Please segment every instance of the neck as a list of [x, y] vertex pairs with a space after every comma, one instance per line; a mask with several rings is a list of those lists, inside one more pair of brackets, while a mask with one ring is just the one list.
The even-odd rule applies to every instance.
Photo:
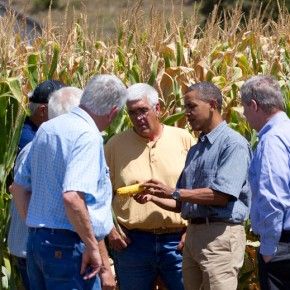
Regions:
[[157, 141], [160, 137], [162, 135], [163, 129], [163, 124], [159, 123], [158, 124], [152, 135], [149, 135], [148, 137], [149, 141]]
[[30, 116], [29, 119], [36, 127], [39, 127], [41, 125], [43, 121], [39, 120], [39, 118], [34, 116]]
[[213, 130], [222, 122], [223, 122], [222, 116], [219, 114], [213, 114], [213, 116], [210, 123], [207, 127], [207, 128], [203, 130], [203, 133], [207, 134], [211, 132]]
[[90, 110], [86, 107], [82, 105], [79, 106], [79, 107], [88, 113], [95, 123], [100, 132], [104, 131], [105, 130], [107, 126], [106, 119], [107, 119], [106, 116], [99, 116], [95, 114]]
[[256, 129], [259, 132], [269, 120], [277, 114], [278, 113], [283, 111], [276, 109], [274, 110], [270, 113], [265, 113], [263, 112], [262, 116], [261, 114], [261, 120], [258, 125]]

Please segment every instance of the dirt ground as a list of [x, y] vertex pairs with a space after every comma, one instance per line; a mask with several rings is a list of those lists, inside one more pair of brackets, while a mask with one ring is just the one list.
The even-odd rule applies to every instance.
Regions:
[[[66, 20], [68, 23], [74, 14], [77, 18], [82, 14], [87, 16], [88, 25], [90, 30], [95, 30], [107, 36], [109, 36], [115, 32], [115, 25], [120, 15], [126, 11], [126, 9], [134, 7], [136, 5], [140, 4], [140, 9], [142, 9], [147, 17], [150, 13], [150, 9], [153, 7], [168, 16], [174, 11], [175, 15], [182, 13], [187, 17], [190, 17], [191, 9], [191, 5], [184, 5], [190, 1], [174, 0], [145, 0], [141, 1], [133, 0], [58, 0], [58, 7], [52, 10], [52, 21], [58, 25], [62, 25]], [[47, 10], [40, 11], [35, 9], [34, 0], [2, 0], [2, 2], [10, 3], [18, 11], [36, 20], [43, 26], [47, 20], [48, 12]]]

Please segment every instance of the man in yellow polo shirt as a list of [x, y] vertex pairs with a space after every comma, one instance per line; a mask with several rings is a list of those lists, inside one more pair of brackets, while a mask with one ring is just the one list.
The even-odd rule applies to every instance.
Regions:
[[[152, 203], [142, 205], [136, 202], [133, 197], [126, 197], [115, 195], [113, 199], [113, 209], [117, 219], [125, 235], [121, 235], [114, 227], [109, 236], [109, 243], [113, 251], [116, 271], [121, 290], [152, 290], [155, 279], [159, 275], [169, 290], [183, 290], [182, 275], [182, 259], [181, 252], [177, 249], [186, 224], [179, 214], [164, 210]], [[161, 124], [159, 120], [160, 108], [157, 91], [147, 84], [137, 83], [128, 88], [129, 97], [127, 103], [127, 109], [134, 128], [119, 134], [110, 139], [105, 148], [106, 158], [110, 171], [113, 189], [145, 181], [153, 178], [161, 181], [170, 186], [174, 187], [184, 166], [186, 155], [190, 147], [195, 143], [190, 133], [186, 130]]]

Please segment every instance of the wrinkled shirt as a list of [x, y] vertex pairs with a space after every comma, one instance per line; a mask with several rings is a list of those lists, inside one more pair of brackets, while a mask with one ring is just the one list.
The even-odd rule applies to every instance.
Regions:
[[95, 234], [98, 239], [102, 239], [109, 233], [113, 226], [111, 211], [111, 207], [112, 191], [108, 168], [105, 161], [102, 137], [92, 118], [86, 112], [80, 108], [74, 108], [72, 112], [62, 115], [42, 124], [37, 132], [28, 155], [24, 163], [20, 165], [18, 170], [14, 179], [16, 183], [21, 185], [28, 191], [32, 192], [27, 215], [26, 224], [30, 227], [42, 227], [74, 230], [65, 212], [63, 197], [63, 193], [69, 191], [78, 191], [83, 193], [90, 217], [92, 226]]
[[[10, 224], [7, 242], [8, 242], [8, 247], [11, 254], [18, 257], [26, 258], [26, 248], [28, 236], [28, 229], [26, 225], [24, 219], [23, 221], [18, 212], [13, 199], [11, 200], [10, 213], [11, 219]], [[14, 171], [14, 175], [15, 175], [21, 163], [23, 163], [29, 152], [32, 143], [30, 142], [22, 149], [17, 157], [15, 164]]]
[[246, 139], [232, 129], [228, 127], [225, 120], [207, 134], [202, 134], [197, 144], [192, 147], [188, 153], [184, 169], [177, 184], [177, 188], [195, 189], [200, 188], [210, 188], [213, 190], [227, 194], [230, 198], [226, 206], [201, 205], [188, 202], [183, 202], [181, 211], [182, 215], [185, 219], [201, 217], [208, 217], [215, 218], [234, 223], [240, 223], [244, 221], [248, 218], [250, 205], [251, 193], [248, 178], [248, 168], [251, 157], [251, 149]]
[[263, 126], [259, 133], [259, 142], [255, 151], [254, 156], [249, 169], [250, 181], [253, 194], [252, 199], [252, 206], [250, 215], [253, 231], [260, 236], [260, 253], [264, 255], [272, 255], [276, 252], [278, 243], [281, 235], [281, 230], [290, 230], [290, 121], [285, 112], [278, 112]]

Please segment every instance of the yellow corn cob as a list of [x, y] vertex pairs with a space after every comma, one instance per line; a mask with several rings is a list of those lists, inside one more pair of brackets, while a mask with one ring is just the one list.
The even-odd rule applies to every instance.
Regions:
[[133, 184], [135, 185], [124, 186], [126, 187], [121, 187], [116, 190], [116, 193], [120, 195], [125, 195], [132, 196], [143, 191], [144, 190], [142, 186], [139, 184]]

